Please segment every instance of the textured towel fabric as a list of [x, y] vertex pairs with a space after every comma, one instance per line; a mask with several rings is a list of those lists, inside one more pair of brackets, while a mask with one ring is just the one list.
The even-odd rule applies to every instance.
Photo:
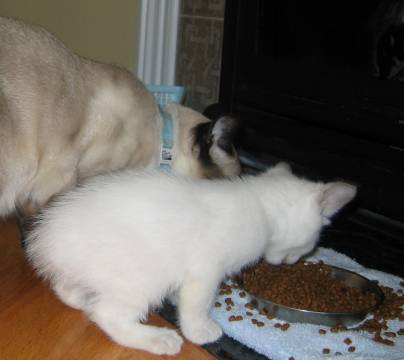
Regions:
[[[395, 346], [389, 346], [378, 343], [372, 340], [372, 335], [366, 332], [348, 331], [337, 333], [331, 333], [328, 327], [308, 324], [291, 324], [287, 332], [274, 327], [275, 323], [285, 323], [278, 319], [269, 320], [255, 310], [250, 311], [243, 306], [251, 300], [248, 295], [242, 298], [238, 295], [241, 290], [233, 289], [232, 295], [218, 295], [216, 301], [221, 303], [222, 307], [212, 307], [211, 316], [220, 324], [226, 334], [249, 347], [273, 360], [287, 360], [292, 357], [297, 360], [309, 360], [333, 358], [340, 359], [353, 359], [376, 360], [386, 359], [397, 360], [404, 360], [404, 336], [398, 336], [394, 338]], [[356, 272], [372, 280], [378, 280], [380, 284], [398, 290], [402, 279], [393, 275], [374, 270], [366, 269], [347, 256], [329, 249], [320, 247], [307, 261], [317, 261], [322, 260], [326, 263]], [[389, 331], [397, 331], [404, 326], [404, 322], [395, 320], [388, 321]], [[230, 296], [234, 304], [231, 310], [227, 312], [225, 301]], [[244, 320], [228, 322], [231, 315], [242, 315]], [[252, 318], [262, 322], [265, 326], [258, 327], [251, 322]], [[352, 340], [352, 344], [348, 345], [343, 342], [348, 337]], [[323, 335], [318, 334], [320, 329], [324, 329], [328, 332]], [[355, 352], [348, 352], [349, 346], [355, 346]], [[323, 354], [324, 348], [330, 349], [330, 354]], [[248, 317], [245, 311], [249, 311], [254, 314]]]

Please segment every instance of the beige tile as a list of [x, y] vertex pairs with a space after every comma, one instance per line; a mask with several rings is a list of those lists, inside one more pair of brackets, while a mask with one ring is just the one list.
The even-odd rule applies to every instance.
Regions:
[[176, 83], [185, 86], [187, 91], [185, 105], [200, 111], [218, 100], [218, 96], [220, 77], [220, 68], [222, 47], [223, 29], [223, 20], [186, 17], [181, 17], [180, 26], [180, 32], [177, 65]]
[[224, 17], [224, 12], [225, 0], [182, 0], [181, 5], [181, 14], [208, 17]]

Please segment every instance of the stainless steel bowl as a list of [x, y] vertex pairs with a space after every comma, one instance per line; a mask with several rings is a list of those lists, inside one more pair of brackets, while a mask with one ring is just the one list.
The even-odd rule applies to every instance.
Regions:
[[376, 309], [382, 303], [384, 296], [377, 284], [358, 274], [341, 268], [330, 266], [332, 270], [332, 276], [337, 280], [351, 287], [358, 288], [362, 290], [374, 293], [376, 297], [376, 304], [371, 308], [358, 312], [345, 312], [337, 313], [312, 311], [295, 308], [290, 307], [257, 297], [250, 293], [256, 299], [259, 311], [265, 311], [264, 308], [270, 313], [279, 319], [294, 323], [308, 323], [333, 327], [339, 324], [347, 326], [351, 326], [361, 321], [366, 317], [368, 313]]

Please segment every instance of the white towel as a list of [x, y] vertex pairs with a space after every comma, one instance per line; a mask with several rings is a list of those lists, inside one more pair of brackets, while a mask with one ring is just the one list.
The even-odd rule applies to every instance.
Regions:
[[[249, 347], [273, 360], [287, 360], [292, 357], [296, 360], [334, 359], [393, 360], [404, 360], [404, 336], [398, 336], [394, 338], [395, 346], [390, 346], [378, 343], [372, 340], [373, 335], [367, 332], [347, 331], [332, 333], [328, 327], [316, 325], [291, 323], [286, 332], [272, 326], [276, 323], [285, 323], [278, 319], [269, 320], [255, 310], [251, 311], [243, 306], [252, 299], [247, 295], [243, 298], [238, 295], [241, 290], [233, 289], [232, 295], [218, 295], [216, 301], [221, 303], [222, 307], [213, 307], [210, 314], [221, 326], [226, 334]], [[350, 258], [333, 250], [320, 247], [307, 261], [317, 261], [322, 260], [326, 263], [356, 272], [371, 280], [378, 280], [380, 284], [398, 290], [403, 279], [393, 275], [374, 270], [366, 269]], [[390, 320], [388, 324], [390, 331], [397, 331], [404, 326], [404, 321]], [[231, 310], [227, 312], [224, 300], [230, 296], [234, 304]], [[243, 315], [243, 320], [229, 322], [229, 316]], [[258, 327], [251, 322], [252, 318], [264, 323], [263, 327]], [[348, 345], [343, 342], [348, 337], [352, 340], [352, 344]], [[319, 329], [328, 330], [325, 335], [319, 335]], [[355, 352], [348, 352], [349, 345], [355, 347]], [[324, 348], [331, 349], [329, 354], [323, 354]], [[252, 312], [254, 316], [247, 316], [246, 311]], [[335, 355], [339, 351], [342, 355]]]

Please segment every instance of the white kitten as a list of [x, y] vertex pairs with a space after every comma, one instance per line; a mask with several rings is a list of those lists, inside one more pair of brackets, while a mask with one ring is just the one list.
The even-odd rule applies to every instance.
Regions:
[[316, 244], [322, 226], [329, 223], [329, 218], [355, 196], [356, 187], [340, 182], [324, 184], [307, 181], [294, 176], [286, 165], [280, 164], [260, 176], [231, 180], [192, 180], [161, 173], [128, 171], [96, 178], [84, 186], [62, 196], [41, 215], [36, 227], [27, 239], [27, 252], [38, 273], [50, 280], [53, 289], [66, 304], [82, 310], [115, 341], [125, 346], [146, 350], [156, 354], [176, 354], [181, 350], [182, 338], [173, 330], [146, 325], [141, 323], [147, 316], [150, 307], [161, 304], [162, 298], [177, 292], [179, 317], [182, 334], [192, 342], [199, 344], [215, 341], [222, 335], [222, 329], [207, 316], [218, 285], [224, 276], [237, 272], [244, 266], [264, 256], [267, 261], [276, 264], [283, 262], [292, 263], [313, 249]]

